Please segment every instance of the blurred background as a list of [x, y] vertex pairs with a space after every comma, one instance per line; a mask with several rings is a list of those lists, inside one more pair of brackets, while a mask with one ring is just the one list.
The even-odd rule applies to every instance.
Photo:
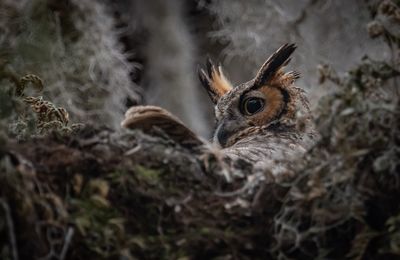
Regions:
[[318, 103], [319, 98], [332, 90], [333, 85], [319, 83], [318, 65], [328, 64], [339, 74], [343, 74], [358, 63], [366, 55], [376, 60], [388, 59], [394, 55], [381, 38], [371, 39], [374, 33], [379, 33], [379, 23], [385, 23], [384, 18], [377, 23], [371, 17], [370, 5], [376, 5], [378, 1], [352, 0], [301, 0], [295, 1], [281, 0], [114, 0], [0, 0], [0, 65], [17, 75], [32, 73], [39, 76], [44, 82], [43, 96], [57, 105], [65, 107], [73, 122], [103, 124], [117, 129], [128, 106], [142, 104], [158, 105], [174, 113], [196, 132], [206, 138], [210, 137], [213, 127], [213, 107], [197, 78], [197, 67], [204, 65], [207, 55], [222, 65], [226, 75], [236, 85], [252, 78], [265, 59], [281, 45], [288, 42], [296, 43], [298, 48], [289, 67], [300, 72], [303, 76], [296, 84], [305, 89], [313, 107]]

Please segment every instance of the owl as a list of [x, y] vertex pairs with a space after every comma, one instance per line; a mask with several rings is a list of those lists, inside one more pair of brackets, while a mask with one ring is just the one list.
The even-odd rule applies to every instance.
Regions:
[[[212, 143], [224, 157], [230, 160], [242, 159], [256, 166], [270, 167], [275, 175], [281, 170], [280, 163], [294, 158], [302, 154], [312, 145], [315, 135], [310, 123], [311, 118], [307, 100], [303, 90], [293, 85], [295, 80], [299, 78], [299, 73], [294, 71], [284, 72], [284, 67], [289, 63], [291, 55], [297, 47], [293, 44], [285, 44], [266, 60], [252, 80], [235, 86], [230, 83], [223, 73], [221, 66], [216, 66], [208, 59], [206, 69], [199, 69], [199, 78], [215, 107], [215, 128]], [[128, 128], [139, 128], [147, 131], [156, 126], [162, 129], [173, 139], [184, 146], [207, 145], [206, 141], [197, 136], [177, 118], [162, 108], [151, 106], [130, 107], [121, 126]]]

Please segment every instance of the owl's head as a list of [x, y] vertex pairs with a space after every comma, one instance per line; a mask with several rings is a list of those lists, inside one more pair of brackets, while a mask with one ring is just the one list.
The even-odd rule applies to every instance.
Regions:
[[286, 44], [281, 47], [272, 55], [267, 60], [260, 68], [254, 79], [234, 87], [231, 84], [224, 75], [220, 66], [216, 67], [210, 60], [207, 63], [207, 70], [199, 69], [199, 75], [200, 79], [215, 106], [216, 126], [214, 137], [214, 142], [218, 144], [222, 147], [228, 147], [232, 145], [242, 138], [261, 129], [266, 130], [276, 128], [283, 119], [293, 119], [295, 116], [297, 104], [301, 90], [293, 85], [294, 81], [299, 77], [299, 73], [293, 71], [285, 73], [282, 68], [288, 64], [291, 55], [297, 47], [293, 44]]

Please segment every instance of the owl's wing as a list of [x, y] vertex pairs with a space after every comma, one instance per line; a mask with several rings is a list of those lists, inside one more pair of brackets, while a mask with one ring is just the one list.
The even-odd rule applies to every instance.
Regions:
[[164, 109], [154, 106], [134, 106], [129, 109], [125, 114], [125, 119], [122, 121], [121, 126], [126, 128], [133, 129], [140, 129], [146, 132], [151, 131], [153, 127], [157, 127], [161, 129], [173, 140], [185, 147], [190, 147], [202, 145], [203, 141], [176, 117]]

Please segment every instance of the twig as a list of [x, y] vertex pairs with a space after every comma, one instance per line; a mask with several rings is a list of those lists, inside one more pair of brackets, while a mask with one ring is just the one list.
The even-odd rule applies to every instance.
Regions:
[[18, 260], [18, 253], [16, 240], [13, 222], [12, 220], [11, 211], [9, 206], [7, 202], [2, 198], [0, 198], [0, 203], [4, 210], [6, 218], [9, 234], [10, 243], [11, 243], [13, 259], [16, 260]]
[[65, 237], [65, 241], [60, 255], [60, 260], [64, 260], [65, 258], [70, 244], [74, 233], [74, 229], [71, 227], [69, 227], [67, 231], [67, 233]]
[[139, 143], [138, 145], [124, 153], [125, 156], [129, 156], [134, 154], [139, 151], [142, 147]]

